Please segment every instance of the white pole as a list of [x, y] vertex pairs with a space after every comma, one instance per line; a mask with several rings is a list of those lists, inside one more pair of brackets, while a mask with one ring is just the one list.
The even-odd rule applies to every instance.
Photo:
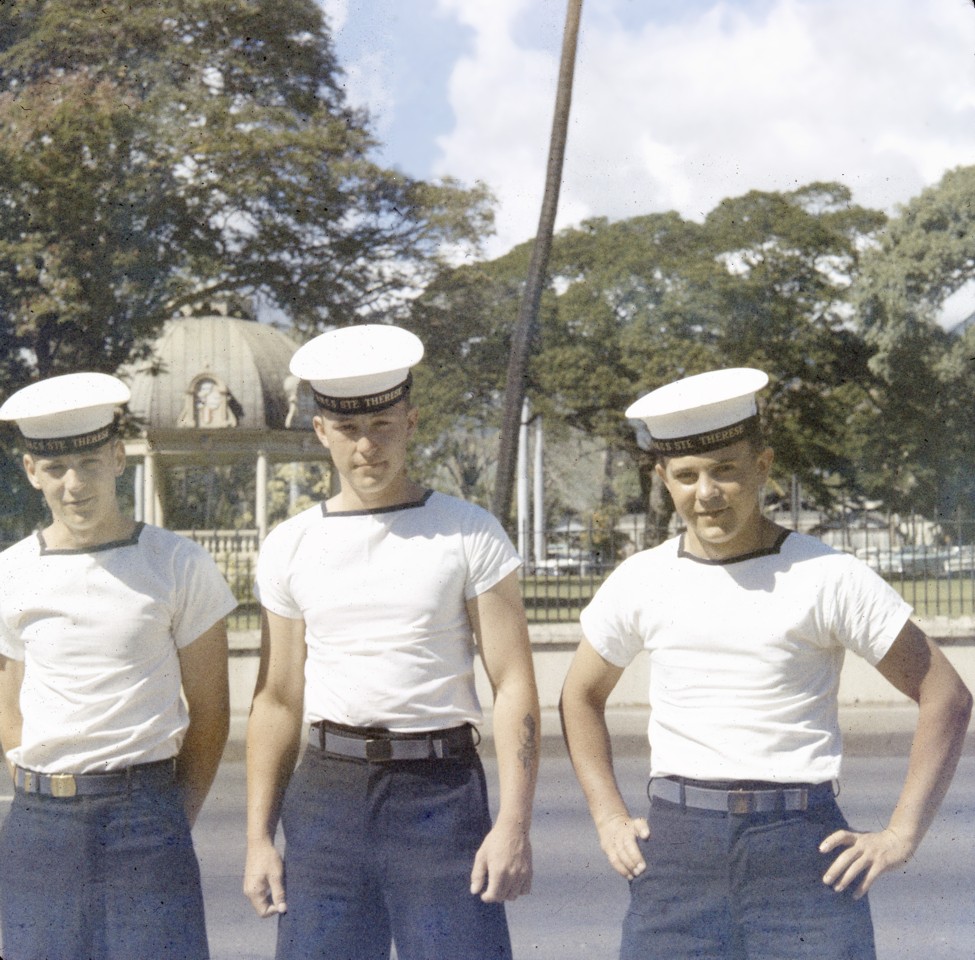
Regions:
[[137, 462], [135, 468], [133, 486], [134, 506], [133, 512], [135, 521], [145, 521], [144, 500], [144, 480], [145, 468], [143, 462]]
[[545, 521], [544, 498], [544, 449], [542, 416], [537, 416], [535, 430], [534, 465], [534, 506], [533, 510], [534, 532], [534, 558], [536, 565], [545, 559]]
[[299, 464], [296, 462], [292, 462], [290, 472], [289, 495], [289, 515], [294, 513], [299, 494], [298, 478]]
[[263, 543], [268, 531], [267, 511], [268, 505], [267, 501], [268, 493], [268, 462], [265, 450], [259, 450], [257, 454], [255, 485], [255, 521], [259, 543]]
[[161, 525], [156, 515], [157, 498], [156, 479], [156, 454], [150, 450], [145, 457], [143, 509], [143, 520], [149, 524]]
[[519, 430], [517, 457], [517, 547], [519, 555], [523, 558], [527, 557], [529, 520], [528, 455], [528, 422], [530, 414], [529, 402], [526, 398], [523, 403], [521, 423]]

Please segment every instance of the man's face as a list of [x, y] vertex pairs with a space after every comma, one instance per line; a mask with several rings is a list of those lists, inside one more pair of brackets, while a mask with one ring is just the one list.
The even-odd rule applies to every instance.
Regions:
[[97, 541], [100, 532], [113, 524], [117, 518], [116, 481], [125, 469], [124, 447], [120, 441], [114, 440], [88, 451], [48, 457], [28, 454], [24, 455], [24, 467], [29, 481], [34, 488], [40, 490], [51, 512], [53, 524], [86, 541]]
[[703, 454], [670, 458], [656, 469], [671, 495], [675, 508], [687, 527], [686, 547], [692, 554], [713, 559], [729, 559], [757, 549], [762, 527], [759, 494], [766, 481], [773, 457], [771, 448], [757, 452], [747, 440]]
[[382, 411], [347, 416], [323, 411], [313, 421], [315, 432], [324, 446], [330, 451], [334, 464], [342, 479], [343, 491], [356, 497], [364, 509], [394, 505], [406, 480], [406, 467], [409, 442], [415, 431], [418, 412], [404, 400]]

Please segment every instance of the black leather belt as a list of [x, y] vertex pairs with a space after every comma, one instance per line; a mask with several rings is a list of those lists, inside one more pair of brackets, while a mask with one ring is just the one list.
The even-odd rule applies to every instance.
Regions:
[[327, 721], [320, 721], [311, 725], [309, 743], [330, 755], [374, 763], [410, 760], [449, 759], [473, 756], [476, 744], [474, 728], [468, 725], [443, 730], [420, 733], [398, 733], [377, 728], [354, 728], [337, 725]]
[[17, 789], [25, 793], [35, 793], [60, 798], [115, 794], [125, 792], [134, 786], [155, 785], [164, 786], [173, 783], [175, 776], [175, 757], [164, 760], [131, 766], [118, 771], [82, 774], [62, 773], [47, 773], [16, 767], [14, 771], [14, 782]]
[[835, 796], [833, 783], [809, 785], [771, 785], [759, 788], [719, 788], [695, 784], [683, 778], [653, 778], [648, 785], [648, 795], [685, 807], [723, 812], [738, 815], [785, 811], [789, 812], [804, 811], [812, 806], [826, 802]]

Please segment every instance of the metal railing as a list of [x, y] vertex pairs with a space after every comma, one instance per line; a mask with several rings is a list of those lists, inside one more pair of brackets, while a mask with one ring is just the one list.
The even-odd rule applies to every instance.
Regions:
[[260, 628], [260, 607], [254, 594], [254, 581], [259, 544], [258, 532], [253, 529], [236, 530], [193, 530], [177, 532], [205, 547], [213, 558], [238, 601], [238, 606], [228, 619], [229, 628], [236, 631], [253, 630]]
[[[959, 617], [975, 615], [975, 519], [955, 519], [936, 523], [922, 518], [862, 513], [830, 514], [808, 511], [787, 514], [770, 510], [770, 516], [784, 526], [814, 535], [837, 549], [854, 554], [888, 580], [923, 617]], [[604, 522], [567, 522], [553, 526], [545, 535], [542, 559], [527, 558], [521, 572], [522, 593], [530, 622], [574, 622], [610, 571], [625, 557], [647, 546], [649, 538], [643, 516], [628, 516], [608, 528]], [[259, 606], [252, 592], [259, 546], [255, 530], [182, 531], [208, 549], [240, 602], [230, 624], [238, 630], [259, 628]], [[678, 532], [673, 525], [666, 535]]]

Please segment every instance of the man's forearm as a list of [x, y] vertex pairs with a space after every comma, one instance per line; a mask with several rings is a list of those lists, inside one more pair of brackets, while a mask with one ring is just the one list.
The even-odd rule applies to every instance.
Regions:
[[586, 699], [563, 695], [560, 710], [564, 737], [573, 767], [587, 801], [593, 820], [598, 827], [616, 816], [630, 816], [617, 784], [613, 767], [610, 733], [606, 723], [604, 706], [595, 704]]
[[941, 697], [921, 700], [916, 731], [911, 749], [905, 783], [888, 825], [889, 829], [916, 850], [931, 824], [950, 784], [963, 748], [971, 711], [971, 698], [966, 688], [959, 682], [950, 686]]
[[493, 722], [496, 754], [498, 759], [500, 804], [498, 820], [520, 825], [527, 833], [531, 820], [531, 813], [538, 767], [541, 731], [537, 697], [533, 682], [505, 682], [499, 689], [495, 700]]
[[229, 716], [222, 715], [195, 721], [191, 718], [177, 761], [177, 781], [184, 789], [184, 802], [190, 825], [194, 824], [213, 783], [229, 735]]
[[247, 841], [274, 840], [283, 794], [295, 766], [300, 746], [301, 716], [283, 705], [277, 705], [255, 700], [247, 726], [246, 757], [247, 779]]

